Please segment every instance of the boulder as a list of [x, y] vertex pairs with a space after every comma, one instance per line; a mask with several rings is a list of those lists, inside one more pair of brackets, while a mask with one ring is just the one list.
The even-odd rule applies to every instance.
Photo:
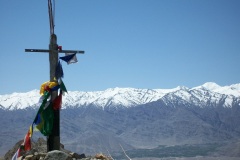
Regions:
[[45, 158], [43, 159], [46, 160], [72, 160], [71, 156], [68, 154], [64, 152], [57, 150], [52, 151], [48, 152]]
[[70, 154], [72, 158], [79, 159], [81, 159], [86, 158], [85, 154], [82, 154], [80, 155], [76, 153], [72, 152], [70, 153], [68, 154]]

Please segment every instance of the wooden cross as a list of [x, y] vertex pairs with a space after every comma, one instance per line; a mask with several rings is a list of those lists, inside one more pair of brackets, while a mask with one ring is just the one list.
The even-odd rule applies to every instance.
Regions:
[[[25, 52], [48, 52], [49, 54], [50, 72], [50, 80], [51, 82], [55, 82], [56, 81], [55, 77], [55, 73], [59, 58], [58, 57], [58, 53], [79, 53], [84, 54], [84, 51], [72, 50], [59, 50], [58, 48], [57, 41], [57, 37], [55, 34], [51, 34], [49, 48], [49, 50], [43, 49], [25, 49]], [[60, 150], [60, 114], [59, 110], [54, 110], [54, 119], [52, 132], [47, 138], [47, 150], [49, 151], [56, 150]], [[58, 93], [58, 91], [52, 91], [51, 94], [51, 101], [52, 101], [57, 97]]]

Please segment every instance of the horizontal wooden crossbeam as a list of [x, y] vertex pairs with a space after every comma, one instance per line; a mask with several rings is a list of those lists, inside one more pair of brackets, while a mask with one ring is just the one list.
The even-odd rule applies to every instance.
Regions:
[[25, 52], [49, 52], [51, 50], [43, 49], [25, 49]]
[[84, 54], [84, 51], [76, 50], [62, 50], [58, 52], [61, 53], [77, 53]]
[[[84, 54], [84, 51], [78, 50], [60, 50], [62, 51], [58, 50], [58, 53], [75, 53]], [[44, 49], [43, 49], [25, 49], [25, 52], [48, 52], [49, 54], [50, 50]]]

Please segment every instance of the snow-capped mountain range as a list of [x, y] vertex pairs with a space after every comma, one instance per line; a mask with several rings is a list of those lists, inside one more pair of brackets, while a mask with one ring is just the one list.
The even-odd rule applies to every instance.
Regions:
[[[239, 139], [240, 135], [240, 83], [227, 86], [220, 86], [213, 82], [209, 82], [196, 87], [190, 88], [181, 86], [171, 89], [147, 89], [125, 88], [112, 88], [102, 91], [88, 92], [70, 91], [63, 96], [63, 100], [60, 123], [61, 137], [61, 141], [65, 147], [74, 152], [83, 152], [89, 154], [93, 154], [106, 148], [111, 152], [117, 152], [122, 151], [119, 145], [120, 143], [125, 149], [154, 148], [163, 145], [168, 145], [203, 144], [218, 143], [220, 147], [222, 143], [227, 144], [237, 149], [227, 148], [222, 149], [231, 155], [240, 156], [239, 150], [237, 150], [240, 143]], [[0, 115], [1, 119], [0, 128], [0, 155], [7, 152], [8, 149], [25, 135], [28, 128], [33, 121], [37, 113], [36, 110], [41, 104], [39, 102], [40, 97], [39, 90], [34, 90], [24, 93], [14, 93], [6, 95], [0, 95]]]
[[[127, 107], [127, 108], [149, 103], [161, 99], [167, 104], [181, 103], [185, 104], [188, 103], [195, 104], [196, 106], [203, 107], [211, 103], [218, 105], [220, 103], [222, 103], [224, 107], [231, 107], [235, 102], [240, 103], [240, 83], [227, 86], [220, 86], [213, 82], [208, 82], [200, 86], [189, 88], [183, 86], [179, 86], [175, 88], [171, 89], [147, 89], [125, 88], [112, 88], [102, 91], [87, 92], [75, 91], [68, 91], [68, 93], [63, 96], [63, 103], [62, 108], [72, 108], [90, 105], [94, 105], [104, 109], [105, 107], [116, 106]], [[38, 102], [40, 98], [39, 90], [34, 90], [24, 93], [15, 93], [3, 95], [0, 95], [0, 108], [5, 110], [9, 110], [24, 109], [28, 107], [36, 107], [39, 105]]]

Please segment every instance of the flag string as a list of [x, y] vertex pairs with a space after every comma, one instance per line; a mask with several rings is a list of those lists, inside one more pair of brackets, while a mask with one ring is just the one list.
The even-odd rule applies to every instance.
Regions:
[[[57, 82], [52, 82], [48, 81], [43, 83], [40, 88], [40, 92], [39, 92], [41, 96], [39, 99], [39, 103], [41, 104], [37, 113], [25, 136], [22, 143], [21, 144], [15, 153], [12, 158], [12, 160], [16, 160], [28, 152], [32, 150], [31, 141], [33, 136], [33, 132], [37, 130], [41, 132], [44, 136], [47, 136], [51, 134], [52, 130], [54, 114], [53, 115], [53, 110], [57, 110], [61, 109], [62, 103], [62, 94], [63, 96], [65, 91], [66, 93], [67, 91], [66, 87], [62, 80], [63, 76], [63, 71], [62, 66], [60, 62], [60, 59], [68, 63], [68, 64], [77, 62], [76, 55], [77, 54], [73, 54], [69, 55], [64, 56], [66, 57], [61, 57], [60, 56], [58, 65], [56, 68], [56, 72], [55, 76]], [[60, 91], [57, 97], [52, 102], [49, 100], [52, 91], [58, 91], [59, 89]]]

